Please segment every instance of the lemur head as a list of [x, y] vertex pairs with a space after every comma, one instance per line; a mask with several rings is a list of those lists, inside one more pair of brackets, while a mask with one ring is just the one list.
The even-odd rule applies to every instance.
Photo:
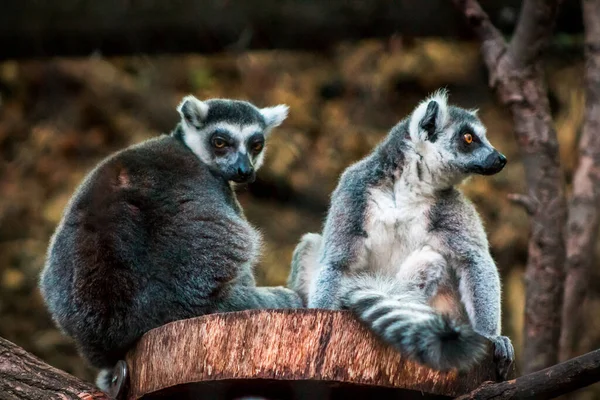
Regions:
[[506, 157], [494, 148], [486, 137], [486, 129], [478, 117], [476, 111], [447, 105], [447, 91], [440, 90], [420, 104], [411, 115], [409, 122], [409, 134], [415, 150], [426, 165], [431, 174], [437, 176], [435, 180], [440, 186], [457, 184], [472, 174], [492, 175], [501, 171], [507, 162]]
[[178, 107], [185, 143], [202, 161], [214, 170], [218, 171], [225, 179], [239, 183], [245, 183], [254, 181], [257, 169], [263, 164], [265, 141], [269, 134], [271, 129], [281, 124], [287, 116], [288, 106], [281, 105], [259, 109], [248, 102], [224, 99], [214, 99], [201, 101], [191, 95], [185, 97]]

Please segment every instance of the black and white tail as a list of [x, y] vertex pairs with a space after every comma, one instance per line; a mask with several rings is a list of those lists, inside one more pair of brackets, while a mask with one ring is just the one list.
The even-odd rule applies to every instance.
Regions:
[[343, 288], [341, 301], [343, 307], [354, 312], [357, 317], [386, 342], [394, 346], [403, 354], [434, 369], [445, 371], [452, 369], [467, 370], [482, 359], [486, 352], [486, 340], [474, 331], [470, 325], [459, 324], [448, 316], [438, 313], [426, 303], [425, 297], [419, 291], [402, 289], [398, 290], [397, 284], [371, 278], [356, 277], [347, 281]]

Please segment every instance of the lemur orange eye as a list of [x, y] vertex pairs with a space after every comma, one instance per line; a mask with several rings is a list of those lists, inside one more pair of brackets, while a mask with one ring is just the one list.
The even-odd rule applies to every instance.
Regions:
[[463, 136], [463, 137], [465, 141], [467, 144], [471, 144], [473, 142], [473, 138], [472, 134], [468, 133]]
[[252, 145], [252, 150], [255, 152], [260, 152], [263, 148], [263, 143], [261, 142], [257, 142]]
[[213, 139], [213, 146], [216, 148], [221, 149], [225, 147], [227, 143], [226, 142], [226, 141], [220, 138], [217, 138]]

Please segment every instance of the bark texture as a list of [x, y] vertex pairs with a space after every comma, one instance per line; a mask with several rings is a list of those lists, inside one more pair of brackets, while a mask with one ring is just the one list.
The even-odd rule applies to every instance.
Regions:
[[482, 54], [490, 76], [490, 85], [496, 92], [501, 102], [509, 108], [513, 119], [515, 136], [519, 145], [525, 168], [528, 193], [522, 200], [527, 204], [531, 215], [531, 231], [528, 249], [528, 261], [526, 269], [526, 309], [524, 334], [523, 371], [529, 373], [556, 364], [558, 357], [558, 345], [560, 336], [565, 254], [564, 234], [567, 214], [563, 176], [560, 166], [557, 137], [551, 118], [546, 86], [540, 57], [551, 35], [559, 4], [559, 0], [525, 0], [514, 35], [510, 43], [506, 42], [476, 0], [454, 0], [455, 5], [465, 16], [482, 42]]
[[[347, 312], [315, 310], [263, 310], [234, 313], [216, 314], [174, 322], [148, 332], [127, 356], [130, 380], [128, 399], [137, 399], [146, 394], [152, 394], [164, 389], [183, 390], [177, 386], [196, 381], [196, 387], [190, 388], [187, 394], [210, 398], [207, 394], [211, 384], [222, 382], [244, 385], [249, 381], [284, 382], [295, 383], [295, 390], [307, 389], [318, 383], [329, 382], [336, 386], [350, 384], [362, 387], [402, 389], [416, 394], [455, 396], [467, 393], [486, 381], [495, 379], [495, 368], [491, 355], [479, 365], [468, 373], [460, 375], [455, 372], [438, 372], [408, 360], [392, 348], [379, 341]], [[275, 398], [288, 398], [286, 394], [281, 394]], [[252, 393], [238, 393], [245, 396]]]
[[493, 399], [497, 400], [520, 399], [534, 399], [538, 400], [551, 399], [579, 389], [594, 383], [600, 381], [600, 349], [543, 370], [536, 372], [508, 381], [496, 384], [488, 382], [467, 395], [462, 396], [457, 400], [476, 400]]
[[100, 391], [92, 384], [84, 382], [73, 376], [54, 368], [7, 340], [0, 338], [0, 400], [9, 400], [71, 399], [82, 400], [109, 400], [109, 396]]
[[582, 134], [579, 145], [579, 158], [573, 181], [573, 190], [568, 209], [566, 279], [562, 319], [563, 323], [560, 345], [560, 360], [566, 360], [578, 354], [577, 344], [581, 338], [582, 326], [581, 307], [586, 297], [591, 269], [594, 264], [595, 245], [598, 238], [600, 195], [600, 0], [582, 0], [585, 35], [585, 56], [586, 60], [585, 73], [586, 107]]

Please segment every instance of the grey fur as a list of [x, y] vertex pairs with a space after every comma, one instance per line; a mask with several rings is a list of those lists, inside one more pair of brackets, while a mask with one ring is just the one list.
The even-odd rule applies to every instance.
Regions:
[[[315, 234], [305, 235], [295, 251], [289, 285], [307, 299], [309, 308], [348, 308], [385, 340], [417, 360], [441, 370], [455, 368], [465, 371], [480, 359], [485, 351], [481, 335], [495, 342], [500, 374], [505, 376], [514, 355], [509, 339], [500, 335], [500, 280], [480, 218], [472, 205], [455, 186], [472, 174], [492, 174], [500, 171], [507, 160], [486, 140], [485, 129], [474, 112], [448, 105], [445, 92], [440, 91], [420, 104], [410, 116], [396, 125], [382, 143], [369, 155], [346, 170], [333, 194], [322, 237]], [[430, 305], [440, 292], [459, 292], [469, 323], [463, 323], [433, 311]], [[465, 142], [467, 133], [473, 136], [472, 144]]]
[[[202, 128], [209, 119], [240, 125], [258, 123], [264, 136], [269, 127], [256, 107], [248, 103], [229, 100], [208, 101], [208, 116], [200, 109], [182, 110], [182, 121], [172, 133], [130, 147], [107, 158], [88, 175], [72, 197], [51, 241], [40, 283], [42, 294], [55, 321], [64, 332], [75, 340], [83, 356], [96, 367], [111, 368], [144, 332], [169, 322], [210, 313], [259, 308], [293, 308], [301, 306], [301, 300], [293, 291], [280, 287], [256, 287], [252, 269], [259, 257], [261, 239], [259, 234], [247, 221], [228, 179], [219, 168], [205, 163], [186, 145], [185, 136], [197, 134], [184, 127], [186, 115]], [[99, 381], [107, 381], [103, 374]]]

